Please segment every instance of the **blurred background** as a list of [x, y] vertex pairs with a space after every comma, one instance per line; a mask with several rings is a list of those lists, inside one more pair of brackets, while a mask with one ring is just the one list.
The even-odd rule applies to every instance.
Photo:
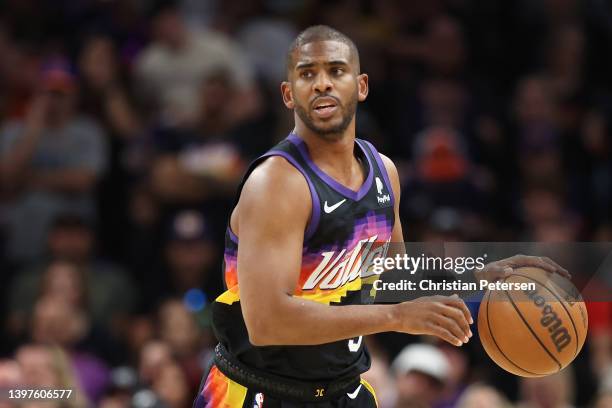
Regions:
[[[370, 75], [370, 96], [358, 109], [357, 132], [397, 162], [403, 187], [401, 215], [407, 241], [611, 241], [612, 196], [612, 5], [604, 0], [297, 0], [188, 0], [169, 2], [138, 0], [3, 0], [0, 7], [0, 388], [16, 384], [76, 389], [78, 397], [65, 404], [46, 403], [44, 407], [189, 407], [215, 342], [207, 306], [223, 289], [221, 269], [224, 231], [237, 184], [249, 162], [290, 132], [294, 117], [282, 104], [278, 84], [285, 78], [285, 51], [298, 32], [312, 24], [328, 24], [353, 38], [360, 50], [362, 70]], [[381, 408], [424, 407], [612, 407], [612, 303], [590, 303], [590, 333], [584, 350], [572, 366], [558, 375], [528, 381], [506, 374], [489, 360], [476, 337], [461, 350], [406, 335], [384, 334], [368, 338], [374, 366], [365, 376], [375, 385]]]

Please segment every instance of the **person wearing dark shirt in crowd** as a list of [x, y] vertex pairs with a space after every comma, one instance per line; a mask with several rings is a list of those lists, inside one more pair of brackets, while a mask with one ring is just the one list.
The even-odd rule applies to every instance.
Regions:
[[62, 214], [54, 220], [47, 238], [47, 258], [28, 266], [16, 275], [10, 287], [8, 300], [10, 326], [14, 335], [19, 335], [24, 329], [24, 316], [28, 315], [38, 295], [46, 289], [56, 289], [58, 293], [65, 293], [66, 298], [79, 287], [82, 292], [74, 296], [79, 304], [88, 308], [94, 323], [106, 328], [118, 338], [127, 328], [127, 317], [138, 301], [138, 294], [130, 278], [125, 271], [115, 264], [95, 258], [95, 239], [92, 227], [83, 218], [73, 214]]
[[147, 299], [161, 299], [167, 296], [174, 296], [183, 297], [191, 290], [200, 291], [207, 299], [212, 300], [223, 291], [221, 279], [218, 272], [220, 265], [217, 248], [213, 240], [212, 226], [209, 219], [205, 218], [201, 212], [193, 210], [178, 211], [171, 219], [166, 226], [166, 240], [162, 251], [163, 255], [162, 267], [153, 270], [154, 279], [149, 279]]
[[222, 237], [225, 226], [222, 221], [247, 163], [263, 151], [272, 133], [261, 115], [245, 118], [236, 115], [230, 102], [234, 98], [236, 90], [232, 84], [226, 71], [217, 70], [205, 78], [200, 88], [201, 101], [197, 125], [187, 127], [166, 127], [158, 129], [155, 139], [156, 153], [150, 172], [150, 184], [152, 192], [161, 203], [162, 216], [186, 206], [201, 208], [210, 218], [218, 237]]
[[100, 239], [100, 249], [111, 256], [124, 260], [127, 236], [115, 233], [127, 223], [127, 205], [129, 190], [136, 174], [140, 171], [141, 164], [133, 159], [144, 138], [144, 127], [130, 91], [129, 82], [119, 59], [115, 45], [110, 37], [100, 34], [89, 37], [82, 48], [78, 59], [81, 84], [81, 94], [80, 103], [82, 111], [99, 121], [108, 137], [109, 151], [109, 170], [100, 181], [98, 200], [101, 222], [97, 232]]
[[40, 79], [38, 94], [34, 97], [25, 120], [5, 123], [0, 132], [0, 185], [4, 191], [12, 193], [12, 200], [5, 207], [6, 212], [8, 253], [11, 258], [22, 261], [32, 260], [43, 254], [46, 232], [54, 217], [63, 212], [74, 212], [94, 219], [96, 214], [95, 197], [95, 187], [107, 164], [106, 142], [102, 130], [97, 123], [78, 114], [76, 103], [78, 87], [68, 65], [64, 62], [52, 62], [44, 69]]
[[226, 71], [218, 70], [205, 77], [200, 88], [200, 107], [197, 125], [193, 127], [163, 127], [157, 132], [156, 143], [158, 155], [152, 166], [152, 184], [155, 192], [166, 202], [197, 202], [232, 195], [247, 162], [261, 152], [266, 142], [266, 137], [258, 131], [256, 115], [249, 119], [236, 117], [230, 103], [236, 91], [232, 84]]

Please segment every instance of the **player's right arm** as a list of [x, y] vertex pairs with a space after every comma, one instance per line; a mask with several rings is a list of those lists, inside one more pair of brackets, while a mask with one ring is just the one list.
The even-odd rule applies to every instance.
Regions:
[[312, 208], [309, 189], [305, 179], [295, 168], [282, 158], [272, 156], [253, 171], [244, 185], [238, 205], [232, 217], [232, 227], [239, 236], [238, 259], [238, 278], [242, 311], [251, 343], [258, 346], [281, 345], [316, 345], [386, 331], [397, 331], [406, 333], [435, 335], [458, 347], [468, 340], [470, 313], [459, 298], [435, 297], [393, 305], [361, 305], [331, 306], [292, 296], [299, 281], [304, 233], [309, 220]]

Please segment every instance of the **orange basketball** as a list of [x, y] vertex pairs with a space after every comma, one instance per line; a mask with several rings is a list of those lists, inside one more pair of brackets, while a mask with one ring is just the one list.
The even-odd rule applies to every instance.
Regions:
[[587, 310], [580, 294], [570, 281], [556, 274], [549, 274], [540, 268], [526, 267], [515, 269], [515, 273], [503, 281], [510, 283], [532, 283], [531, 288], [502, 290], [487, 290], [479, 309], [478, 322], [479, 335], [484, 348], [493, 361], [508, 372], [525, 377], [540, 377], [558, 372], [572, 362], [581, 350], [587, 334], [588, 320]]

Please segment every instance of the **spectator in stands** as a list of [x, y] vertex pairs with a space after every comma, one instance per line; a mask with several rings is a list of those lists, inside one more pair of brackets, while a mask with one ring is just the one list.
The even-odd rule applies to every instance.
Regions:
[[169, 346], [176, 361], [184, 372], [188, 386], [193, 393], [196, 393], [207, 361], [208, 354], [206, 351], [205, 346], [210, 348], [214, 345], [206, 335], [201, 335], [201, 331], [198, 326], [195, 315], [188, 311], [183, 303], [177, 299], [170, 299], [162, 304], [159, 310], [159, 325], [160, 339]]
[[212, 300], [223, 291], [221, 277], [218, 273], [219, 264], [218, 247], [213, 240], [213, 234], [211, 220], [204, 217], [201, 211], [189, 210], [179, 212], [171, 218], [165, 233], [166, 239], [163, 251], [164, 259], [163, 270], [159, 271], [155, 284], [154, 290], [151, 295], [158, 299], [169, 295], [183, 297], [189, 290], [194, 289], [203, 291], [208, 299]]
[[244, 156], [236, 139], [231, 133], [236, 124], [229, 114], [233, 107], [230, 96], [233, 92], [229, 85], [226, 73], [220, 71], [214, 76], [206, 78], [201, 88], [204, 96], [199, 126], [194, 128], [168, 128], [160, 130], [157, 145], [159, 154], [152, 166], [152, 186], [157, 195], [169, 202], [197, 203], [207, 199], [230, 195], [237, 184], [246, 164]]
[[451, 207], [460, 212], [462, 222], [468, 219], [467, 215], [477, 213], [480, 218], [487, 213], [489, 207], [487, 206], [489, 177], [473, 162], [469, 156], [465, 142], [461, 135], [451, 128], [443, 127], [431, 127], [418, 134], [414, 139], [413, 162], [410, 171], [406, 175], [403, 188], [412, 193], [401, 201], [402, 217], [417, 225], [433, 215], [433, 210], [437, 207]]
[[126, 87], [125, 79], [120, 65], [115, 47], [111, 38], [102, 34], [89, 37], [83, 47], [79, 56], [79, 68], [81, 84], [81, 105], [84, 112], [96, 118], [104, 127], [112, 137], [128, 140], [138, 136], [142, 130], [142, 125], [130, 96], [130, 89]]
[[150, 282], [151, 271], [159, 267], [163, 257], [160, 253], [163, 246], [164, 240], [161, 204], [149, 186], [147, 180], [141, 180], [139, 183], [132, 185], [129, 194], [128, 211], [128, 221], [122, 230], [126, 236], [124, 249], [127, 254], [126, 266], [133, 276], [141, 285], [144, 290]]
[[427, 72], [442, 77], [456, 77], [462, 74], [467, 62], [467, 46], [465, 41], [464, 30], [460, 22], [456, 19], [448, 15], [439, 15], [430, 19], [427, 23], [426, 32], [424, 37], [425, 43], [422, 49], [422, 58], [427, 67]]
[[558, 120], [558, 104], [553, 95], [549, 83], [545, 78], [536, 76], [527, 76], [520, 80], [517, 86], [514, 103], [516, 134], [518, 145], [518, 162], [524, 181], [542, 180], [547, 182], [562, 179], [564, 173], [561, 160], [561, 143]]
[[98, 225], [97, 231], [103, 251], [117, 258], [125, 256], [125, 247], [129, 237], [123, 234], [116, 234], [116, 231], [123, 228], [127, 222], [127, 207], [129, 192], [135, 176], [143, 172], [142, 166], [148, 161], [145, 127], [131, 91], [129, 80], [120, 63], [115, 44], [110, 37], [100, 34], [88, 38], [83, 46], [79, 56], [79, 68], [81, 83], [81, 94], [80, 103], [82, 111], [97, 120], [105, 130], [110, 148], [109, 161], [109, 170], [100, 182], [98, 198], [100, 218], [105, 221]]
[[[448, 15], [436, 14], [436, 6], [416, 10], [419, 6], [412, 6], [412, 10], [408, 8], [402, 13], [395, 9], [396, 15], [393, 19], [398, 31], [389, 44], [389, 51], [393, 59], [402, 62], [410, 61], [422, 65], [422, 69], [427, 73], [442, 77], [455, 76], [462, 73], [467, 59], [467, 49], [462, 26], [458, 20]], [[411, 23], [422, 28], [420, 35], [415, 35], [414, 31], [410, 33], [399, 25], [407, 25]], [[400, 21], [402, 17], [411, 21]], [[384, 12], [383, 8], [379, 7], [380, 12]], [[411, 11], [415, 14], [409, 14], [405, 12]]]
[[548, 48], [543, 52], [546, 63], [545, 74], [548, 80], [551, 92], [558, 103], [560, 129], [568, 136], [573, 136], [577, 131], [584, 114], [585, 100], [590, 89], [584, 83], [584, 74], [585, 33], [580, 25], [569, 23], [564, 23], [552, 29], [549, 35]]
[[510, 408], [511, 405], [505, 399], [496, 389], [490, 386], [482, 384], [473, 384], [466, 389], [457, 402], [456, 407], [459, 408]]
[[[588, 338], [590, 349], [590, 355], [592, 369], [596, 376], [603, 381], [608, 381], [610, 386], [610, 391], [612, 391], [612, 303], [610, 298], [601, 298], [609, 301], [593, 302], [587, 302], [587, 308], [589, 316], [589, 329]], [[597, 282], [600, 280], [595, 277], [595, 283], [600, 285], [604, 291], [610, 286], [604, 282]]]
[[520, 408], [568, 408], [573, 406], [574, 402], [574, 385], [573, 370], [569, 367], [559, 372], [548, 376], [537, 378], [521, 378], [521, 401], [517, 406]]
[[[14, 359], [4, 359], [0, 361], [0, 388], [4, 390], [11, 389], [17, 389], [24, 384], [23, 378], [23, 374], [19, 365]], [[19, 406], [16, 402], [4, 399], [0, 403], [0, 408], [16, 408]]]
[[198, 204], [203, 202], [232, 196], [248, 161], [263, 153], [271, 143], [270, 136], [273, 131], [269, 118], [263, 110], [247, 117], [236, 114], [234, 100], [238, 94], [238, 89], [232, 83], [228, 69], [217, 69], [206, 74], [198, 86], [200, 102], [196, 120], [191, 126], [175, 127], [162, 127], [156, 133], [157, 156], [152, 165], [151, 176], [153, 191], [166, 203]]
[[151, 386], [156, 375], [160, 370], [161, 366], [171, 362], [173, 358], [171, 349], [165, 341], [153, 340], [146, 343], [142, 348], [139, 357], [138, 367], [139, 379], [142, 384], [147, 386]]
[[405, 64], [407, 73], [412, 71], [416, 78], [405, 85], [404, 95], [398, 95], [396, 117], [394, 121], [397, 132], [395, 144], [400, 147], [404, 156], [409, 157], [412, 138], [406, 136], [420, 132], [429, 127], [441, 126], [451, 128], [464, 135], [470, 135], [470, 118], [473, 114], [476, 96], [466, 69], [468, 58], [468, 49], [462, 24], [458, 19], [444, 14], [427, 16], [422, 16], [422, 35], [407, 34], [399, 35], [389, 41], [391, 55], [401, 64]]
[[169, 362], [161, 366], [154, 380], [152, 389], [160, 399], [165, 403], [168, 408], [183, 408], [190, 405], [193, 398], [194, 392], [189, 385], [184, 370], [175, 362]]
[[[81, 380], [79, 373], [72, 368], [67, 356], [61, 349], [53, 346], [34, 343], [22, 345], [17, 351], [15, 355], [15, 359], [19, 366], [22, 376], [23, 381], [20, 387], [59, 389], [71, 389], [74, 394], [72, 398], [65, 400], [65, 404], [61, 405], [70, 408], [85, 408], [90, 405], [90, 401], [87, 395], [83, 392]], [[60, 403], [56, 401], [51, 401], [49, 407], [60, 407]]]
[[437, 347], [426, 344], [414, 344], [405, 347], [395, 359], [392, 364], [398, 393], [397, 407], [432, 407], [441, 399], [444, 387], [448, 379], [450, 367], [448, 359]]
[[525, 186], [520, 204], [521, 203], [522, 216], [524, 223], [524, 239], [533, 241], [550, 242], [570, 242], [575, 241], [578, 237], [580, 225], [580, 218], [566, 207], [563, 192], [554, 186], [547, 187], [546, 182], [542, 185]]
[[598, 226], [603, 222], [610, 221], [611, 217], [609, 210], [612, 206], [612, 148], [609, 136], [612, 129], [609, 113], [601, 109], [592, 109], [585, 114], [580, 131], [580, 137], [579, 148], [586, 153], [583, 157], [580, 169], [584, 186], [586, 187], [584, 196], [580, 198], [586, 208], [585, 215], [590, 218], [593, 225]]
[[95, 257], [95, 238], [93, 228], [84, 218], [74, 214], [61, 214], [53, 222], [47, 238], [48, 260], [41, 263], [30, 266], [16, 276], [11, 286], [9, 297], [9, 308], [13, 325], [23, 321], [23, 316], [27, 315], [39, 294], [50, 292], [62, 293], [77, 306], [86, 307], [95, 323], [107, 329], [118, 336], [126, 329], [128, 314], [133, 311], [138, 301], [138, 295], [133, 283], [124, 270], [110, 262], [103, 261]]
[[179, 12], [178, 6], [175, 1], [157, 2], [152, 8], [151, 21], [154, 41], [143, 51], [136, 63], [136, 79], [146, 100], [155, 103], [153, 107], [165, 123], [173, 125], [181, 125], [194, 122], [199, 112], [201, 100], [198, 93], [204, 77], [214, 71], [222, 69], [230, 73], [229, 79], [238, 92], [233, 100], [224, 102], [232, 106], [236, 114], [248, 113], [254, 108], [255, 96], [252, 69], [239, 47], [230, 39], [219, 33], [211, 30], [201, 31], [193, 31], [188, 28]]
[[437, 408], [454, 408], [457, 404], [459, 398], [466, 389], [469, 373], [469, 363], [466, 350], [462, 348], [450, 347], [441, 344], [439, 347], [446, 357], [449, 364], [449, 369], [442, 398], [435, 406]]
[[11, 287], [9, 302], [10, 311], [9, 322], [9, 332], [17, 337], [23, 335], [27, 322], [26, 317], [32, 314], [35, 302], [45, 292], [54, 296], [64, 297], [66, 301], [77, 307], [83, 307], [86, 295], [83, 278], [83, 271], [67, 261], [57, 261], [49, 264], [47, 268], [41, 272], [20, 274]]
[[10, 386], [21, 384], [22, 380], [22, 374], [21, 370], [19, 366], [14, 360], [10, 359], [4, 359], [0, 361], [0, 386], [6, 388], [10, 388]]
[[3, 190], [13, 192], [13, 200], [5, 208], [8, 213], [8, 255], [21, 260], [32, 260], [43, 254], [47, 230], [56, 215], [65, 212], [75, 212], [94, 220], [96, 213], [94, 199], [96, 183], [106, 167], [107, 151], [103, 132], [95, 122], [81, 117], [76, 109], [77, 83], [66, 62], [54, 62], [47, 65], [41, 76], [38, 91], [31, 104], [25, 120], [6, 123], [0, 132], [0, 182]]
[[133, 408], [132, 402], [134, 393], [139, 390], [138, 377], [136, 371], [132, 368], [128, 366], [121, 366], [113, 369], [110, 376], [110, 383], [99, 403], [98, 406], [102, 408]]
[[85, 311], [74, 306], [65, 299], [55, 296], [47, 296], [37, 301], [33, 311], [31, 333], [32, 340], [37, 343], [58, 345], [65, 353], [70, 365], [74, 367], [75, 373], [88, 399], [92, 401], [98, 401], [109, 383], [109, 370], [105, 361], [89, 350], [94, 350], [102, 355], [98, 350], [103, 350], [106, 339], [92, 325]]
[[397, 398], [397, 394], [387, 357], [379, 350], [375, 347], [380, 347], [368, 342], [368, 347], [372, 359], [370, 369], [362, 375], [362, 378], [366, 380], [374, 389], [376, 393], [378, 405], [379, 408], [394, 408]]
[[257, 73], [261, 75], [267, 87], [271, 90], [276, 91], [279, 83], [284, 80], [286, 76], [285, 57], [285, 50], [289, 48], [292, 40], [298, 34], [295, 25], [291, 22], [285, 19], [280, 19], [274, 16], [272, 17], [261, 15], [248, 20], [243, 24], [239, 26], [238, 38], [251, 63], [257, 69]]
[[39, 83], [40, 69], [40, 57], [28, 47], [15, 41], [9, 34], [9, 28], [0, 25], [0, 52], [3, 57], [0, 62], [0, 86], [2, 90], [0, 94], [0, 118], [8, 121], [19, 120], [23, 120], [27, 113], [30, 100], [36, 92], [37, 84]]

